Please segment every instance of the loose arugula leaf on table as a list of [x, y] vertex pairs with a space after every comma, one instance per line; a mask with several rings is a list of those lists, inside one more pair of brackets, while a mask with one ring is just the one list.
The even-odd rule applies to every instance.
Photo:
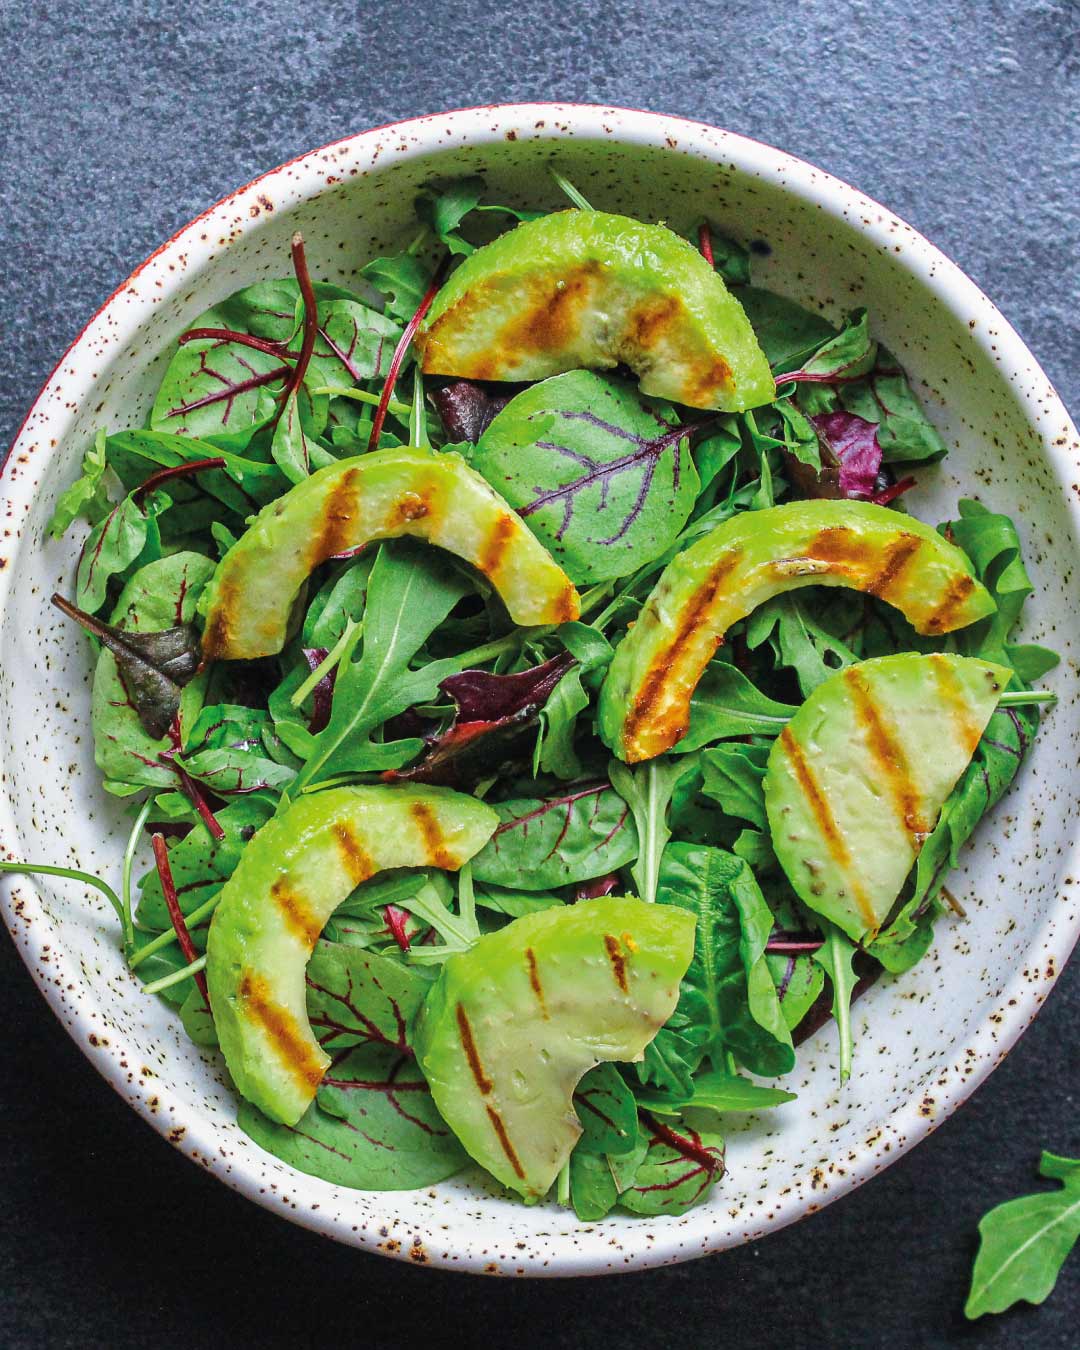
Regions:
[[437, 1112], [426, 1083], [414, 1060], [394, 1049], [368, 1042], [351, 1050], [333, 1064], [319, 1088], [315, 1101], [294, 1128], [272, 1122], [246, 1101], [239, 1103], [238, 1124], [255, 1142], [292, 1167], [335, 1184], [361, 1189], [400, 1190], [432, 1185], [455, 1173], [468, 1161], [465, 1152]]
[[632, 862], [638, 851], [638, 837], [631, 811], [622, 796], [607, 782], [572, 786], [550, 798], [522, 798], [490, 803], [501, 819], [491, 839], [472, 861], [472, 874], [476, 882], [525, 891], [547, 891], [612, 872]]
[[[122, 671], [115, 653], [107, 647], [98, 656], [92, 689], [91, 716], [97, 766], [108, 781], [133, 785], [174, 786], [177, 777], [158, 757], [174, 747], [168, 732], [173, 715], [178, 717], [182, 729], [188, 716], [196, 716], [204, 681], [200, 678], [176, 687], [179, 697], [161, 735], [153, 735], [143, 720], [149, 713], [155, 730], [171, 703], [138, 702], [124, 680], [132, 671], [128, 661]], [[137, 570], [123, 590], [112, 616], [112, 624], [122, 634], [161, 634], [177, 628], [188, 632], [200, 593], [214, 571], [214, 563], [201, 555], [184, 551], [149, 563]]]
[[632, 1185], [619, 1195], [619, 1204], [635, 1213], [645, 1215], [681, 1215], [705, 1199], [724, 1172], [724, 1141], [718, 1134], [699, 1132], [686, 1125], [675, 1128], [651, 1119], [645, 1123], [651, 1134], [646, 1155], [636, 1170]]
[[93, 526], [99, 524], [112, 508], [104, 478], [108, 465], [105, 452], [106, 434], [103, 429], [98, 431], [90, 447], [83, 456], [80, 476], [59, 496], [48, 526], [48, 533], [55, 539], [61, 538], [77, 517], [85, 519]]
[[430, 986], [425, 978], [401, 962], [371, 951], [321, 940], [316, 945], [306, 971], [307, 1005], [310, 1023], [322, 1048], [335, 1055], [345, 1048], [369, 1042], [405, 1054], [409, 1054], [409, 1031]]
[[424, 747], [416, 737], [379, 744], [370, 739], [372, 731], [407, 708], [435, 697], [441, 680], [453, 671], [453, 662], [433, 662], [414, 672], [408, 666], [425, 642], [470, 587], [464, 576], [423, 548], [401, 540], [382, 543], [368, 581], [361, 656], [354, 662], [351, 651], [339, 667], [330, 722], [319, 735], [290, 792], [340, 773], [401, 768]]
[[[661, 1054], [664, 1040], [673, 1032], [677, 1035], [679, 1052], [694, 1070], [706, 1057], [721, 1068], [728, 1050], [752, 1072], [768, 1076], [790, 1072], [795, 1060], [791, 1037], [764, 954], [774, 920], [748, 864], [720, 849], [674, 842], [665, 849], [656, 901], [686, 909], [698, 917], [694, 956], [682, 981], [677, 1009], [653, 1042]], [[658, 1082], [648, 1050], [638, 1073], [643, 1082]]]
[[697, 756], [688, 755], [673, 759], [666, 756], [650, 760], [633, 770], [618, 760], [609, 761], [609, 775], [612, 786], [627, 804], [632, 812], [637, 831], [638, 853], [632, 872], [638, 896], [647, 902], [655, 902], [663, 852], [671, 834], [668, 817], [672, 798], [680, 782], [698, 770]]
[[473, 466], [508, 500], [575, 582], [598, 581], [626, 575], [670, 546], [690, 515], [700, 485], [689, 447], [690, 428], [678, 425], [672, 408], [646, 399], [633, 387], [588, 371], [574, 371], [539, 382], [515, 396], [490, 424], [470, 457]]
[[1080, 1160], [1061, 1157], [1043, 1151], [1039, 1167], [1040, 1176], [1063, 1183], [1057, 1190], [1040, 1192], [1003, 1203], [987, 1213], [979, 1224], [980, 1244], [974, 1265], [971, 1288], [964, 1310], [966, 1317], [973, 1320], [987, 1313], [1000, 1313], [1022, 1300], [1037, 1305], [1042, 1303], [1054, 1288], [1065, 1261], [1080, 1238]]

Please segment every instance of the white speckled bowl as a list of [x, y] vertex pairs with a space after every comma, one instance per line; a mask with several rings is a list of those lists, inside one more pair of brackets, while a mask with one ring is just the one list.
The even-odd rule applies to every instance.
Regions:
[[1080, 859], [1077, 855], [1080, 617], [1076, 569], [1080, 548], [1080, 445], [1065, 410], [1031, 354], [984, 294], [932, 246], [880, 205], [805, 163], [747, 139], [677, 118], [605, 108], [538, 104], [478, 109], [428, 117], [362, 133], [274, 170], [207, 211], [159, 249], [110, 298], [65, 354], [28, 416], [2, 474], [4, 517], [0, 551], [0, 843], [4, 856], [62, 862], [117, 877], [126, 830], [118, 806], [99, 786], [88, 735], [89, 671], [86, 648], [47, 603], [52, 590], [70, 585], [79, 540], [46, 540], [45, 524], [95, 428], [137, 426], [146, 414], [171, 341], [195, 314], [239, 286], [288, 272], [288, 236], [302, 228], [315, 275], [348, 284], [363, 262], [409, 238], [413, 190], [429, 176], [484, 172], [498, 198], [536, 207], [560, 202], [544, 167], [554, 159], [596, 205], [689, 227], [704, 213], [741, 240], [766, 240], [772, 253], [755, 261], [755, 280], [836, 317], [857, 303], [870, 306], [877, 334], [901, 357], [953, 452], [941, 469], [924, 472], [912, 505], [928, 520], [939, 520], [967, 493], [1016, 514], [1036, 586], [1025, 636], [1054, 644], [1065, 660], [1049, 681], [1062, 698], [1011, 794], [977, 836], [953, 885], [970, 915], [966, 924], [942, 919], [932, 955], [905, 977], [880, 981], [856, 1006], [856, 1072], [845, 1090], [836, 1090], [833, 1033], [827, 1027], [802, 1048], [793, 1081], [798, 1103], [731, 1128], [728, 1174], [709, 1204], [677, 1219], [618, 1217], [585, 1226], [552, 1207], [525, 1208], [502, 1198], [473, 1173], [418, 1193], [366, 1193], [340, 1189], [288, 1169], [240, 1134], [218, 1059], [191, 1046], [168, 1009], [143, 994], [120, 960], [112, 911], [79, 885], [6, 878], [4, 915], [20, 950], [54, 1011], [94, 1065], [147, 1120], [187, 1155], [250, 1198], [330, 1237], [418, 1262], [504, 1274], [589, 1274], [676, 1262], [751, 1239], [811, 1212], [875, 1174], [936, 1127], [996, 1065], [1037, 1011], [1073, 946], [1080, 922]]

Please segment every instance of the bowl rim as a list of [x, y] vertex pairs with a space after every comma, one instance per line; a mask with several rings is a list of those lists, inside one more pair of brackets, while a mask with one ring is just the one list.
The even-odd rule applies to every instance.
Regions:
[[[884, 245], [888, 229], [903, 229], [905, 245], [899, 264], [933, 291], [937, 302], [966, 320], [974, 314], [970, 336], [999, 367], [1027, 372], [1027, 386], [1010, 379], [1013, 394], [1032, 428], [1050, 422], [1064, 430], [1057, 445], [1040, 429], [1039, 438], [1058, 479], [1076, 472], [1070, 454], [1080, 462], [1080, 439], [1064, 405], [1032, 353], [998, 309], [961, 268], [892, 211], [838, 177], [766, 143], [689, 118], [614, 105], [532, 100], [520, 103], [479, 105], [392, 121], [332, 141], [288, 159], [214, 202], [167, 238], [105, 300], [65, 348], [21, 422], [0, 470], [0, 493], [21, 522], [34, 493], [33, 474], [11, 475], [35, 413], [54, 427], [53, 448], [59, 444], [93, 384], [74, 364], [63, 400], [47, 409], [62, 371], [121, 297], [132, 291], [139, 301], [116, 318], [109, 337], [122, 350], [149, 310], [135, 283], [157, 262], [184, 244], [199, 263], [209, 251], [195, 239], [199, 226], [225, 208], [248, 205], [260, 189], [288, 171], [298, 201], [326, 189], [325, 157], [332, 152], [351, 154], [388, 132], [400, 133], [400, 155], [385, 157], [386, 166], [448, 148], [502, 141], [508, 123], [523, 123], [525, 140], [541, 147], [567, 135], [697, 155], [764, 176]], [[887, 1161], [879, 1161], [867, 1145], [845, 1152], [845, 1171], [814, 1199], [781, 1206], [751, 1230], [713, 1234], [651, 1220], [637, 1245], [626, 1232], [618, 1267], [575, 1248], [558, 1252], [560, 1233], [551, 1234], [553, 1251], [549, 1262], [492, 1268], [490, 1248], [482, 1250], [459, 1232], [442, 1233], [426, 1252], [431, 1265], [473, 1272], [553, 1276], [594, 1274], [649, 1268], [686, 1260], [760, 1237], [830, 1204], [897, 1160], [946, 1120], [998, 1065], [1036, 1015], [1080, 935], [1080, 887], [1045, 915], [1031, 942], [1053, 963], [1054, 975], [1036, 984], [1019, 967], [998, 997], [997, 1011], [985, 1017], [966, 1040], [976, 1056], [961, 1075], [951, 1063], [940, 1071], [948, 1086], [936, 1088], [937, 1111], [928, 1119], [914, 1096], [886, 1118], [894, 1141]], [[149, 1110], [145, 1096], [132, 1100], [124, 1045], [95, 1046], [90, 1002], [65, 1003], [56, 976], [64, 971], [66, 952], [53, 948], [47, 979], [34, 957], [34, 925], [16, 919], [48, 920], [33, 878], [23, 875], [18, 915], [10, 885], [0, 887], [0, 910], [22, 960], [63, 1027], [109, 1084], [179, 1151], [204, 1166], [218, 1150], [213, 1128], [202, 1114], [183, 1108], [186, 1128], [176, 1136], [173, 1091], [155, 1080], [154, 1092], [166, 1109]], [[326, 1211], [286, 1207], [283, 1217], [338, 1241], [405, 1260], [410, 1253], [404, 1243], [395, 1251], [377, 1245], [375, 1237], [335, 1222]], [[211, 1168], [224, 1184], [281, 1215], [280, 1198], [259, 1183], [251, 1163], [237, 1157], [228, 1171]], [[18, 838], [6, 798], [0, 798], [0, 838]], [[254, 216], [242, 211], [222, 252], [257, 224]], [[15, 568], [0, 568], [0, 612], [5, 606]], [[446, 128], [456, 121], [466, 123], [466, 139], [451, 141]], [[1066, 493], [1067, 509], [1080, 533], [1080, 503]], [[1080, 866], [1080, 836], [1062, 866]], [[32, 544], [15, 528], [11, 554]], [[543, 113], [541, 135], [532, 128], [533, 113]], [[554, 109], [564, 117], [560, 128], [549, 122]]]

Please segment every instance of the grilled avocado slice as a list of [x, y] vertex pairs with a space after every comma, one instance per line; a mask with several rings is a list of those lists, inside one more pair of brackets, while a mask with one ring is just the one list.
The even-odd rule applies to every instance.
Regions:
[[637, 1060], [677, 1005], [680, 981], [694, 953], [695, 917], [678, 907], [651, 905], [635, 898], [610, 898], [585, 901], [519, 918], [500, 931], [483, 937], [465, 954], [449, 957], [419, 1016], [413, 1044], [438, 1109], [468, 1152], [500, 1181], [533, 1202], [545, 1196], [582, 1132], [571, 1101], [579, 1079], [599, 1062]]
[[872, 938], [887, 918], [927, 836], [933, 829], [946, 799], [967, 766], [1012, 672], [989, 661], [939, 653], [894, 655], [858, 663], [830, 677], [810, 695], [772, 745], [764, 783], [766, 810], [776, 855], [799, 897], [813, 910], [835, 923], [855, 941]]
[[610, 369], [623, 362], [638, 375], [642, 392], [698, 408], [737, 411], [768, 403], [776, 396], [773, 376], [745, 313], [715, 271], [687, 241], [665, 227], [593, 210], [569, 210], [524, 223], [471, 254], [440, 291], [416, 339], [424, 372], [487, 380], [534, 381], [579, 368]]
[[513, 622], [523, 625], [558, 623], [578, 617], [579, 595], [563, 571], [502, 498], [455, 453], [436, 454], [424, 449], [403, 448], [379, 451], [322, 468], [265, 507], [221, 561], [198, 606], [205, 619], [202, 647], [204, 659], [250, 659], [279, 652], [286, 640], [292, 606], [306, 578], [318, 564], [375, 540], [405, 535], [418, 536], [463, 558], [487, 576], [505, 603]]
[[816, 500], [739, 513], [679, 554], [667, 565], [637, 620], [617, 648], [600, 695], [600, 732], [606, 744], [626, 762], [647, 760], [671, 748], [687, 732], [691, 695], [729, 626], [778, 593], [812, 585], [846, 586], [877, 596], [897, 607], [920, 634], [941, 634], [961, 628], [995, 611], [990, 593], [976, 580], [967, 557], [922, 521], [864, 502]]
[[238, 867], [223, 889], [208, 935], [206, 975], [213, 1018], [226, 1062], [238, 1092], [272, 1119], [293, 1126], [306, 1110], [330, 1061], [312, 1033], [306, 1012], [305, 969], [326, 920], [355, 887], [382, 869], [424, 865], [455, 871], [484, 845], [499, 822], [494, 810], [473, 797], [436, 787], [356, 786], [308, 795], [260, 829], [245, 849]]

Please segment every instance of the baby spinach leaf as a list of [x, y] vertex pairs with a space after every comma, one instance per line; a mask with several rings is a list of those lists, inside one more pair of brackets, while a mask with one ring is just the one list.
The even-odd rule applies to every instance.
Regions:
[[[243, 850], [259, 828], [273, 815], [275, 802], [269, 794], [254, 794], [232, 800], [215, 815], [225, 836], [216, 840], [201, 821], [169, 849], [169, 861], [181, 911], [186, 916], [207, 903], [221, 888], [235, 870]], [[140, 893], [137, 915], [139, 925], [162, 932], [171, 926], [158, 872], [152, 868], [138, 882]], [[200, 942], [200, 929], [194, 929], [191, 934], [196, 942]]]
[[322, 1048], [335, 1055], [344, 1048], [369, 1042], [409, 1055], [409, 1031], [430, 986], [425, 978], [401, 962], [365, 949], [319, 940], [306, 970], [307, 1006], [310, 1023]]
[[91, 615], [105, 604], [110, 578], [122, 573], [138, 561], [149, 562], [160, 555], [160, 540], [155, 519], [171, 505], [171, 499], [163, 492], [155, 490], [143, 496], [136, 491], [124, 498], [93, 529], [84, 544], [77, 571], [76, 586], [76, 605]]
[[431, 663], [416, 672], [407, 668], [425, 641], [470, 587], [465, 578], [427, 550], [402, 540], [383, 543], [370, 573], [364, 617], [361, 658], [353, 662], [350, 651], [339, 666], [330, 723], [315, 739], [311, 755], [292, 786], [296, 791], [337, 773], [400, 768], [424, 747], [416, 738], [382, 744], [371, 741], [371, 731], [407, 708], [435, 697], [441, 680], [452, 672], [453, 661]]
[[272, 1122], [246, 1101], [239, 1103], [238, 1124], [256, 1143], [292, 1167], [335, 1184], [361, 1189], [400, 1190], [432, 1185], [461, 1169], [468, 1157], [437, 1112], [424, 1078], [414, 1061], [395, 1050], [369, 1043], [351, 1050], [325, 1075], [314, 1103], [294, 1128]]
[[651, 1134], [646, 1155], [636, 1170], [632, 1185], [619, 1195], [619, 1204], [635, 1213], [645, 1215], [681, 1215], [705, 1199], [724, 1172], [724, 1143], [721, 1136], [711, 1133], [701, 1133], [684, 1124], [678, 1130], [646, 1116], [645, 1123]]
[[[168, 734], [154, 735], [144, 724], [139, 708], [124, 682], [115, 654], [107, 646], [99, 655], [94, 676], [91, 706], [91, 724], [94, 737], [96, 762], [105, 778], [119, 783], [156, 786], [175, 786], [176, 776], [158, 757], [174, 747]], [[123, 634], [159, 634], [172, 628], [188, 629], [194, 619], [197, 599], [215, 569], [212, 562], [198, 553], [180, 552], [139, 567], [125, 587], [112, 614], [112, 625]], [[195, 696], [185, 705], [183, 691], [176, 709], [183, 727], [187, 714], [196, 715], [204, 681], [198, 678], [184, 687]]]
[[689, 728], [685, 737], [672, 748], [672, 753], [679, 754], [694, 750], [716, 740], [745, 735], [777, 736], [797, 709], [793, 706], [775, 701], [761, 692], [748, 677], [732, 665], [714, 660], [706, 670], [691, 699]]
[[104, 645], [115, 659], [117, 673], [145, 731], [154, 740], [164, 737], [180, 708], [181, 688], [194, 677], [199, 663], [200, 646], [198, 633], [193, 624], [182, 624], [157, 632], [126, 631], [113, 624], [107, 624], [83, 612], [55, 593], [51, 602]]
[[656, 1038], [658, 1042], [671, 1030], [679, 1034], [683, 1046], [693, 1046], [698, 1062], [709, 1056], [714, 1062], [729, 1050], [752, 1072], [769, 1076], [789, 1072], [795, 1061], [791, 1039], [764, 954], [774, 920], [747, 863], [720, 849], [675, 842], [664, 851], [656, 902], [685, 908], [698, 917], [694, 956], [681, 985], [679, 1001], [674, 1014]]
[[472, 861], [472, 875], [478, 883], [529, 891], [546, 891], [612, 872], [632, 861], [637, 853], [637, 837], [632, 816], [622, 796], [606, 783], [569, 787], [565, 793], [544, 799], [518, 799], [491, 803], [501, 820], [492, 837]]
[[638, 851], [632, 873], [639, 897], [649, 903], [656, 901], [662, 854], [670, 837], [669, 810], [673, 796], [680, 783], [698, 769], [697, 756], [688, 756], [675, 759], [663, 756], [641, 765], [635, 770], [614, 759], [609, 764], [610, 783], [627, 804], [632, 812], [637, 831]]
[[695, 1075], [692, 1092], [677, 1097], [639, 1088], [635, 1095], [638, 1105], [657, 1115], [668, 1116], [677, 1115], [686, 1109], [707, 1109], [718, 1113], [731, 1112], [754, 1112], [775, 1107], [797, 1099], [796, 1094], [759, 1084], [745, 1077], [717, 1070]]
[[1021, 1300], [1040, 1305], [1054, 1288], [1064, 1262], [1080, 1238], [1080, 1161], [1042, 1152], [1039, 1169], [1041, 1176], [1063, 1183], [1059, 1189], [1029, 1195], [1003, 1203], [987, 1213], [979, 1224], [980, 1244], [973, 1270], [971, 1289], [964, 1310], [966, 1318], [975, 1319], [987, 1313], [1001, 1313]]
[[735, 293], [743, 306], [770, 365], [778, 371], [795, 369], [836, 336], [836, 330], [822, 315], [815, 313], [780, 295], [754, 287], [740, 287]]
[[59, 496], [48, 526], [48, 532], [55, 539], [61, 538], [76, 518], [82, 517], [95, 526], [109, 513], [111, 506], [103, 478], [108, 466], [105, 451], [105, 430], [98, 431], [90, 447], [83, 456], [80, 476]]
[[518, 394], [491, 422], [470, 458], [474, 466], [518, 511], [575, 583], [624, 576], [664, 551], [674, 540], [690, 515], [700, 485], [689, 447], [690, 428], [677, 425], [672, 408], [646, 400], [635, 388], [585, 370], [550, 377]]
[[579, 1146], [597, 1154], [624, 1155], [635, 1148], [638, 1136], [638, 1113], [634, 1095], [612, 1063], [601, 1063], [582, 1078], [573, 1094], [573, 1106], [583, 1130]]

